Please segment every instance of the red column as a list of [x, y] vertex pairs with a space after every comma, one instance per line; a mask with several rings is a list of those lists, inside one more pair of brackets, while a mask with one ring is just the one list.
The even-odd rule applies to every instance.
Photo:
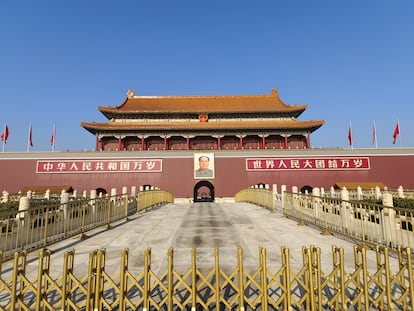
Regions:
[[288, 147], [288, 139], [287, 135], [285, 135], [284, 140], [284, 148], [287, 149]]
[[121, 151], [122, 149], [122, 140], [121, 135], [118, 140], [118, 150]]
[[265, 137], [266, 136], [262, 135], [262, 147], [260, 148], [264, 149], [265, 147]]
[[308, 148], [309, 150], [310, 146], [310, 133], [308, 133], [306, 139], [306, 148]]
[[168, 150], [167, 142], [167, 138], [165, 134], [164, 136], [164, 150]]
[[187, 150], [191, 149], [190, 148], [190, 145], [189, 136], [186, 137], [187, 143], [186, 141], [187, 145]]
[[141, 140], [141, 149], [144, 150], [145, 150], [145, 146], [144, 135], [142, 135]]
[[242, 149], [243, 144], [243, 140], [242, 136], [240, 136], [239, 141], [239, 149]]
[[218, 144], [217, 149], [221, 149], [221, 139], [219, 134], [218, 139]]
[[99, 138], [98, 134], [94, 135], [96, 136], [95, 149], [97, 151], [99, 151], [100, 150], [99, 145]]

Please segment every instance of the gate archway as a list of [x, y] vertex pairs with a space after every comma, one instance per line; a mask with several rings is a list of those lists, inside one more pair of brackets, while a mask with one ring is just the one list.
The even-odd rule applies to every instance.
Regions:
[[206, 180], [202, 180], [197, 183], [194, 187], [193, 194], [193, 202], [213, 202], [215, 201], [215, 197], [214, 188], [213, 184]]

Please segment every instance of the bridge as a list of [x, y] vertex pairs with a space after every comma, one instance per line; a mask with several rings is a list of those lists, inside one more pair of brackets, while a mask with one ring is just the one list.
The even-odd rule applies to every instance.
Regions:
[[[304, 226], [276, 210], [268, 210], [250, 203], [226, 201], [218, 202], [171, 202], [131, 216], [107, 226], [94, 229], [79, 237], [75, 237], [50, 245], [40, 253], [32, 252], [3, 263], [0, 284], [0, 305], [3, 310], [13, 310], [12, 305], [23, 304], [32, 311], [42, 304], [50, 304], [50, 311], [71, 306], [75, 310], [168, 310], [187, 309], [256, 310], [295, 309], [314, 310], [331, 309], [366, 310], [387, 308], [392, 305], [395, 310], [412, 310], [413, 281], [411, 271], [411, 254], [401, 253], [392, 255], [385, 249], [374, 249], [358, 246], [355, 241], [323, 232], [316, 227]], [[7, 295], [6, 284], [22, 273], [20, 296]], [[38, 297], [36, 283], [28, 280], [38, 279], [40, 274], [50, 290]], [[14, 267], [23, 257], [25, 268], [19, 271]], [[40, 257], [42, 266], [48, 263], [43, 273], [38, 269]], [[380, 276], [384, 273], [390, 277], [387, 281]], [[65, 274], [70, 280], [63, 281]], [[133, 291], [133, 298], [127, 295]]]

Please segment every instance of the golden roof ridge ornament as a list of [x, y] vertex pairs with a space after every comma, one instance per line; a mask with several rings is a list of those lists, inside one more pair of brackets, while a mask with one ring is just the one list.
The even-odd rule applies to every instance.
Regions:
[[133, 98], [135, 93], [135, 91], [133, 89], [129, 89], [127, 92], [127, 98]]

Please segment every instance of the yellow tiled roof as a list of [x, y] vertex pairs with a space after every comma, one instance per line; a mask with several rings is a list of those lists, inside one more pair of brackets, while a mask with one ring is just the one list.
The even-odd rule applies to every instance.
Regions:
[[125, 101], [119, 106], [115, 107], [107, 106], [99, 106], [98, 109], [103, 113], [197, 113], [227, 113], [231, 112], [238, 113], [283, 112], [302, 112], [307, 109], [307, 105], [287, 105], [280, 99], [276, 89], [272, 89], [272, 93], [262, 95], [210, 96], [135, 96], [127, 97]]

